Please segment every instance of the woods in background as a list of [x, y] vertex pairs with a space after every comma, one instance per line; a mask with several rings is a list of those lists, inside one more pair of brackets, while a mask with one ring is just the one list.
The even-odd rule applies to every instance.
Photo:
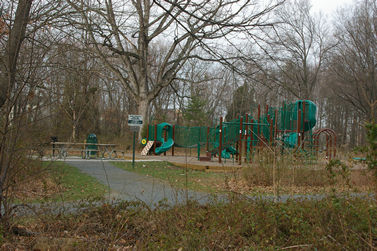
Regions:
[[127, 144], [129, 135], [126, 119], [128, 114], [143, 114], [146, 122], [155, 123], [164, 121], [186, 125], [215, 125], [221, 115], [230, 119], [242, 113], [251, 113], [257, 104], [277, 106], [282, 103], [300, 99], [312, 99], [318, 106], [318, 127], [331, 127], [337, 132], [340, 145], [351, 148], [365, 143], [364, 122], [377, 119], [377, 11], [376, 2], [371, 0], [356, 1], [350, 8], [339, 10], [333, 23], [330, 18], [313, 12], [309, 1], [274, 1], [267, 5], [260, 1], [205, 1], [194, 3], [190, 1], [89, 1], [14, 1], [8, 0], [0, 5], [0, 91], [2, 146], [3, 151], [26, 134], [31, 146], [41, 142], [48, 142], [51, 134], [65, 141], [83, 141], [88, 133], [94, 132], [103, 140]]

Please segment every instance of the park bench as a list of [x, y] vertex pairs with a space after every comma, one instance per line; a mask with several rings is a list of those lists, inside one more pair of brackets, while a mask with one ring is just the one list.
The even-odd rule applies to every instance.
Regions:
[[[84, 159], [90, 159], [91, 155], [90, 153], [96, 152], [96, 155], [100, 155], [104, 159], [106, 154], [108, 159], [112, 159], [114, 155], [116, 159], [118, 155], [118, 152], [122, 152], [124, 157], [124, 151], [120, 150], [116, 150], [113, 148], [117, 145], [115, 144], [102, 144], [86, 143], [82, 143], [60, 142], [52, 142], [51, 144], [53, 147], [53, 151], [57, 151], [57, 157], [63, 159], [67, 158], [68, 154], [68, 152], [80, 152], [81, 157]], [[97, 146], [98, 149], [89, 149], [85, 147], [89, 146], [93, 146], [93, 145]], [[82, 146], [82, 148], [79, 147]]]

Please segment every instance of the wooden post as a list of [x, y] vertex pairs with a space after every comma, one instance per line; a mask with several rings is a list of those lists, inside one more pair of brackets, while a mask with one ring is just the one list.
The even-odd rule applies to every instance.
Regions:
[[[293, 133], [294, 131], [294, 124], [293, 119], [294, 119], [292, 115], [293, 115], [293, 111], [290, 113], [287, 112], [287, 114], [290, 114], [292, 118], [289, 118], [290, 122], [290, 129]], [[292, 106], [293, 106], [293, 104], [289, 104]], [[295, 119], [297, 120], [297, 116]], [[297, 126], [297, 122], [296, 120], [296, 124]], [[298, 111], [298, 108], [297, 109]]]
[[269, 127], [270, 127], [269, 130], [270, 128], [269, 139], [269, 144], [272, 145], [273, 131], [273, 123], [270, 115], [268, 115]]
[[[237, 139], [236, 144], [236, 150], [239, 154], [239, 142]], [[238, 116], [238, 119], [240, 119], [240, 116]], [[237, 159], [236, 160], [237, 162]]]
[[157, 139], [157, 124], [155, 124], [154, 133], [154, 143], [153, 150], [155, 154]]
[[247, 161], [247, 149], [248, 143], [247, 145], [248, 133], [248, 116], [246, 113], [245, 118], [245, 124], [246, 122], [244, 130], [245, 130], [244, 138], [245, 140], [245, 154], [244, 152], [245, 158], [245, 164]]
[[303, 112], [302, 121], [303, 121], [302, 126], [302, 140], [301, 138], [302, 144], [302, 149], [304, 149], [304, 142], [305, 136], [304, 138], [305, 128], [305, 124], [306, 120], [305, 122], [306, 112], [306, 104], [305, 99], [302, 103], [303, 107], [302, 114]]
[[255, 120], [251, 119], [251, 127], [250, 142], [249, 153], [250, 151], [250, 158], [249, 162], [252, 163], [253, 145], [254, 135], [254, 133], [253, 128], [254, 130], [254, 124], [253, 126], [254, 121]]
[[257, 131], [257, 146], [259, 146], [260, 140], [260, 117], [261, 113], [260, 115], [261, 111], [260, 104], [258, 106], [258, 116], [257, 120], [258, 118]]
[[330, 134], [329, 139], [329, 148], [330, 146], [329, 153], [329, 160], [333, 159], [332, 158], [332, 138]]
[[219, 163], [221, 163], [221, 159], [222, 143], [222, 129], [223, 117], [220, 117], [220, 121], [219, 134], [219, 155], [218, 153], [219, 157]]
[[278, 137], [277, 133], [278, 134], [277, 124], [278, 118], [278, 111], [276, 108], [275, 113], [275, 123], [274, 127], [275, 125], [274, 140]]
[[298, 114], [297, 123], [297, 142], [299, 148], [301, 144], [301, 134], [300, 136], [301, 128], [301, 109], [298, 109], [298, 112], [297, 116]]
[[329, 155], [329, 138], [327, 134], [326, 135], [326, 157], [330, 156]]
[[240, 120], [239, 135], [239, 165], [241, 165], [242, 159], [242, 143], [243, 133], [242, 135], [243, 129], [243, 118], [241, 115]]
[[286, 124], [285, 119], [286, 121], [285, 114], [285, 102], [283, 102], [283, 106], [281, 114], [281, 128], [280, 128], [281, 130], [286, 129]]
[[209, 139], [210, 127], [207, 127], [207, 131], [206, 144], [206, 150], [208, 153], [209, 149]]
[[[175, 125], [173, 125], [172, 134], [173, 141], [175, 142]], [[174, 153], [175, 147], [173, 144], [172, 151], [172, 156], [174, 156]]]

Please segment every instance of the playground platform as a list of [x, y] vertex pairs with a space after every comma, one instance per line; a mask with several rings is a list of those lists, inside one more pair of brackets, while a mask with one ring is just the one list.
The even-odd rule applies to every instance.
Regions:
[[[218, 171], [222, 172], [227, 171], [231, 172], [247, 166], [250, 164], [243, 162], [240, 166], [237, 161], [232, 159], [222, 160], [222, 164], [218, 162], [218, 158], [215, 158], [211, 161], [199, 161], [197, 156], [190, 155], [186, 156], [182, 154], [176, 154], [173, 156], [167, 154], [166, 156], [162, 155], [158, 155], [142, 156], [139, 155], [135, 157], [136, 160], [155, 161], [157, 160], [162, 161], [166, 161], [183, 168], [187, 167], [191, 169], [207, 171], [214, 172]], [[125, 159], [132, 159], [132, 154], [125, 154]]]

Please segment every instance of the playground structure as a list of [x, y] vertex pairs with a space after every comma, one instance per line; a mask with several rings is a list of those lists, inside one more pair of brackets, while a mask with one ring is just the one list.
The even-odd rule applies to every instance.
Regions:
[[[282, 152], [287, 151], [315, 156], [320, 152], [320, 141], [321, 135], [325, 135], [326, 141], [326, 157], [330, 159], [336, 156], [336, 133], [331, 129], [326, 128], [313, 131], [313, 129], [316, 124], [316, 106], [311, 100], [299, 100], [293, 103], [285, 104], [278, 108], [266, 106], [263, 115], [260, 104], [258, 106], [255, 118], [247, 114], [230, 121], [224, 121], [221, 116], [219, 124], [215, 127], [188, 127], [163, 123], [156, 125], [148, 125], [147, 132], [146, 145], [142, 152], [143, 155], [150, 154], [164, 154], [171, 149], [173, 157], [175, 147], [188, 148], [197, 148], [198, 160], [210, 160], [214, 157], [218, 156], [219, 164], [224, 159], [228, 159], [232, 157], [237, 159], [240, 165], [243, 158], [245, 162], [251, 162], [255, 152], [265, 147], [280, 147]], [[200, 154], [204, 146], [207, 154], [204, 158]]]

